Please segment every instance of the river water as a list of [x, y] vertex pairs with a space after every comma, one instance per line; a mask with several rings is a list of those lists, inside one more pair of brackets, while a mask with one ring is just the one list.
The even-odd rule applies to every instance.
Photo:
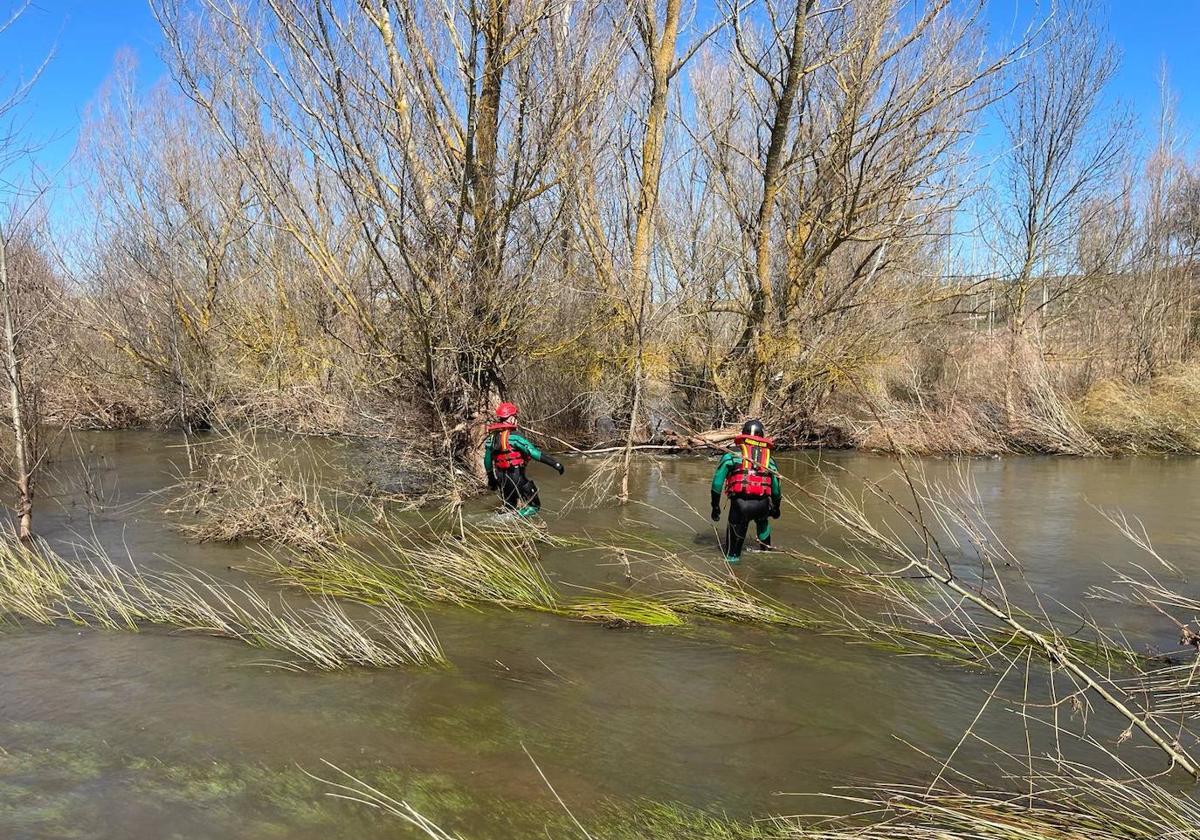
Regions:
[[[427, 613], [452, 663], [449, 668], [300, 673], [269, 667], [265, 653], [233, 642], [155, 630], [133, 633], [11, 626], [0, 632], [0, 824], [6, 838], [363, 838], [411, 836], [400, 822], [331, 796], [307, 774], [337, 777], [327, 761], [405, 799], [451, 830], [475, 839], [543, 836], [540, 825], [564, 818], [541, 773], [598, 837], [616, 813], [645, 801], [669, 802], [741, 818], [824, 810], [828, 804], [802, 797], [850, 784], [923, 778], [953, 750], [997, 678], [808, 632], [700, 621], [683, 628], [616, 630], [550, 615], [437, 607]], [[1186, 571], [1200, 570], [1200, 525], [1194, 510], [1200, 463], [1193, 460], [1010, 459], [923, 462], [931, 479], [970, 474], [993, 529], [1022, 562], [1021, 574], [1046, 601], [1088, 607], [1141, 641], [1171, 648], [1173, 630], [1149, 615], [1082, 599], [1089, 587], [1109, 584], [1116, 568], [1146, 560], [1096, 510], [1118, 507], [1143, 521], [1159, 550]], [[92, 537], [145, 566], [174, 563], [235, 580], [251, 546], [190, 544], [171, 526], [155, 494], [172, 484], [187, 461], [178, 437], [142, 432], [79, 434], [55, 464], [37, 513], [40, 534], [57, 543]], [[544, 493], [546, 526], [555, 533], [643, 533], [684, 545], [697, 562], [720, 560], [706, 506], [713, 462], [699, 457], [639, 461], [632, 482], [633, 506], [561, 506], [595, 467], [583, 458], [566, 458], [566, 477], [532, 466]], [[896, 464], [873, 455], [798, 453], [778, 457], [790, 485], [817, 486], [819, 470], [846, 483], [858, 476], [887, 480]], [[626, 570], [586, 551], [547, 550], [544, 565], [559, 586], [620, 586]], [[798, 590], [795, 562], [782, 555], [747, 554], [738, 575], [781, 600]], [[788, 509], [776, 528], [777, 545], [797, 548], [823, 536], [824, 526]], [[979, 731], [1000, 741], [1016, 736], [1003, 696], [981, 719]], [[331, 442], [352, 470], [387, 471], [368, 454]], [[968, 742], [956, 760], [979, 769], [991, 764], [987, 748]], [[485, 518], [494, 501], [480, 498], [468, 515]], [[259, 591], [273, 592], [274, 583], [246, 576]]]

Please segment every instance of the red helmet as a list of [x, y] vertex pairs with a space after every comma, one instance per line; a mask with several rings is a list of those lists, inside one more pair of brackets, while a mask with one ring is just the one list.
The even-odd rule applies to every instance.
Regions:
[[495, 411], [495, 415], [497, 419], [504, 420], [514, 418], [518, 413], [518, 409], [516, 405], [510, 402], [502, 402], [497, 407]]

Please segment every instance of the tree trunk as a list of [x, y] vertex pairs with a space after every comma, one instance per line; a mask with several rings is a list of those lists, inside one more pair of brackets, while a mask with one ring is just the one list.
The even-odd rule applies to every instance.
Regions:
[[18, 342], [13, 313], [13, 299], [7, 267], [7, 242], [0, 236], [0, 294], [4, 320], [4, 345], [5, 367], [9, 385], [9, 398], [14, 438], [14, 477], [18, 498], [15, 510], [18, 522], [18, 536], [23, 542], [32, 538], [33, 481], [31, 471], [32, 461], [30, 449], [29, 430], [23, 410], [23, 401], [20, 358], [18, 352]]
[[465, 434], [453, 436], [452, 458], [480, 483], [485, 477], [481, 454], [486, 432], [486, 416], [498, 397], [499, 356], [493, 352], [499, 326], [496, 320], [496, 297], [504, 293], [501, 287], [500, 209], [497, 188], [500, 119], [505, 67], [505, 46], [509, 0], [488, 0], [480, 27], [483, 41], [483, 63], [467, 157], [470, 208], [474, 225], [471, 242], [471, 277], [465, 279], [473, 299], [473, 316], [483, 339], [468, 338], [466, 347], [460, 349], [459, 375], [463, 378], [462, 413], [452, 421], [468, 425]]
[[1024, 331], [1024, 313], [1027, 297], [1027, 288], [1026, 281], [1022, 280], [1012, 310], [1009, 315], [1010, 319], [1006, 351], [1006, 364], [1004, 386], [1004, 418], [1006, 431], [1010, 439], [1015, 439], [1020, 431], [1017, 420], [1016, 397], [1019, 357]]
[[[491, 291], [499, 273], [498, 215], [496, 186], [499, 125], [505, 62], [504, 47], [508, 0], [490, 0], [482, 27], [484, 54], [475, 126], [468, 164], [471, 168], [472, 200], [471, 210], [474, 217], [473, 260], [477, 283], [483, 278], [485, 290]], [[480, 302], [491, 303], [485, 292]]]
[[619, 499], [622, 504], [627, 503], [629, 496], [629, 474], [636, 432], [636, 419], [640, 411], [640, 406], [642, 398], [642, 362], [640, 353], [635, 363], [632, 400], [631, 407], [631, 418], [623, 453]]
[[[637, 342], [633, 389], [633, 401], [621, 469], [621, 488], [619, 500], [622, 504], [628, 501], [628, 477], [642, 394], [643, 359], [649, 293], [649, 263], [651, 254], [654, 216], [657, 205], [662, 163], [669, 86], [675, 58], [681, 0], [667, 0], [662, 32], [657, 42], [648, 44], [652, 49], [651, 96], [642, 151], [642, 169], [636, 215], [635, 233], [631, 253], [631, 288], [640, 296], [635, 332]], [[654, 19], [653, 4], [647, 6], [647, 20]], [[648, 32], [654, 31], [648, 23]]]
[[763, 169], [761, 202], [755, 221], [755, 285], [751, 316], [754, 320], [750, 375], [751, 387], [748, 414], [754, 417], [760, 416], [765, 403], [767, 379], [768, 346], [773, 332], [771, 319], [776, 307], [770, 271], [771, 262], [770, 243], [771, 225], [783, 172], [784, 151], [797, 94], [804, 71], [803, 47], [809, 16], [816, 0], [797, 0], [791, 42], [781, 93], [772, 122], [770, 139]]

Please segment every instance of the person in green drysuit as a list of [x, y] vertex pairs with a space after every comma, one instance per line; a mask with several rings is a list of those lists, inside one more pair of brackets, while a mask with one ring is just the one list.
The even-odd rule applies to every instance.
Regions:
[[561, 463], [542, 452], [526, 438], [516, 433], [517, 406], [506, 402], [496, 408], [496, 422], [488, 426], [489, 435], [485, 443], [483, 460], [489, 489], [494, 491], [499, 490], [505, 507], [523, 518], [535, 515], [540, 509], [541, 504], [537, 485], [526, 475], [525, 466], [532, 461], [539, 461], [553, 468], [561, 475], [565, 469]]
[[730, 499], [726, 536], [725, 559], [730, 564], [739, 563], [750, 521], [754, 521], [760, 549], [767, 550], [771, 548], [771, 519], [778, 519], [781, 512], [782, 490], [778, 470], [771, 453], [771, 441], [766, 437], [761, 421], [753, 420], [743, 425], [742, 434], [734, 439], [740, 451], [725, 453], [721, 458], [715, 471], [711, 485], [711, 515], [714, 523], [720, 520], [720, 498], [723, 491]]

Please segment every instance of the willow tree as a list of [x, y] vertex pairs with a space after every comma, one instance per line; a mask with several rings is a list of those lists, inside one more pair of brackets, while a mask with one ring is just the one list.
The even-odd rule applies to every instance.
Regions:
[[589, 109], [611, 67], [604, 50], [591, 48], [610, 39], [611, 20], [592, 5], [565, 1], [537, 4], [501, 0], [444, 5], [412, 0], [365, 0], [359, 3], [287, 0], [161, 0], [154, 5], [172, 49], [174, 71], [250, 178], [271, 222], [293, 237], [322, 278], [331, 301], [356, 326], [355, 347], [369, 379], [393, 399], [402, 421], [436, 429], [436, 450], [477, 471], [485, 411], [509, 389], [505, 374], [515, 354], [525, 352], [529, 309], [538, 305], [534, 277], [561, 224], [564, 191], [559, 180], [560, 150]]
[[679, 31], [681, 0], [666, 0], [660, 16], [655, 0], [645, 0], [632, 7], [640, 42], [639, 62], [646, 72], [649, 92], [642, 130], [642, 143], [636, 179], [636, 198], [629, 264], [629, 321], [634, 349], [631, 383], [630, 416], [622, 458], [619, 502], [628, 501], [630, 463], [643, 400], [645, 355], [648, 325], [652, 303], [649, 271], [664, 154], [669, 86], [681, 67], [676, 55], [676, 44]]
[[746, 412], [753, 417], [761, 414], [766, 391], [765, 379], [769, 361], [762, 356], [766, 344], [757, 332], [766, 323], [765, 308], [773, 293], [772, 262], [772, 224], [785, 172], [785, 163], [795, 110], [808, 102], [801, 94], [802, 86], [822, 62], [834, 57], [805, 45], [810, 36], [810, 23], [841, 11], [840, 5], [818, 9], [816, 0], [798, 0], [786, 7], [768, 6], [766, 17], [767, 36], [754, 45], [746, 31], [743, 8], [735, 6], [731, 12], [736, 52], [742, 64], [762, 83], [750, 85], [751, 92], [760, 94], [763, 100], [760, 113], [765, 142], [756, 151], [759, 162], [757, 204], [750, 213], [738, 207], [739, 191], [730, 180], [734, 167], [722, 166], [720, 170], [752, 258], [745, 260], [746, 282], [749, 293], [749, 309], [741, 337], [727, 361], [746, 366], [750, 397]]
[[[1084, 0], [1060, 8], [1036, 51], [1017, 67], [1014, 95], [1005, 102], [1000, 114], [1008, 152], [1002, 165], [999, 194], [991, 218], [999, 235], [994, 238], [1008, 300], [1008, 325], [1004, 395], [1005, 423], [1014, 434], [1022, 416], [1017, 403], [1019, 358], [1031, 321], [1041, 325], [1048, 310], [1058, 298], [1087, 279], [1078, 275], [1078, 241], [1080, 232], [1091, 227], [1091, 218], [1103, 218], [1107, 207], [1119, 200], [1120, 173], [1124, 167], [1130, 136], [1127, 116], [1102, 113], [1102, 93], [1118, 68], [1117, 53], [1093, 21], [1094, 3]], [[1098, 276], [1104, 268], [1091, 265], [1089, 275]], [[1040, 286], [1040, 299], [1032, 298]], [[1053, 291], [1048, 283], [1057, 277]]]
[[189, 102], [161, 85], [139, 96], [132, 57], [123, 53], [114, 72], [87, 111], [81, 133], [79, 159], [88, 171], [91, 213], [89, 323], [117, 353], [113, 374], [143, 400], [146, 413], [186, 431], [209, 425], [226, 383], [221, 369], [232, 362], [238, 292], [257, 272], [258, 255], [248, 247], [256, 226], [253, 195], [240, 168], [225, 153]]
[[982, 60], [981, 2], [960, 10], [947, 0], [926, 3], [916, 16], [904, 2], [797, 2], [770, 6], [760, 15], [737, 19], [732, 87], [717, 81], [701, 86], [704, 148], [712, 174], [723, 182], [726, 206], [741, 230], [742, 269], [731, 278], [726, 297], [714, 301], [714, 309], [737, 318], [738, 335], [721, 366], [724, 381], [718, 383], [728, 403], [792, 421], [807, 416], [839, 379], [839, 371], [856, 366], [875, 351], [876, 331], [856, 329], [853, 322], [874, 282], [921, 253], [962, 199], [951, 177], [966, 157], [963, 141], [979, 111], [994, 98], [987, 81], [1014, 56], [1012, 50], [992, 60]]

